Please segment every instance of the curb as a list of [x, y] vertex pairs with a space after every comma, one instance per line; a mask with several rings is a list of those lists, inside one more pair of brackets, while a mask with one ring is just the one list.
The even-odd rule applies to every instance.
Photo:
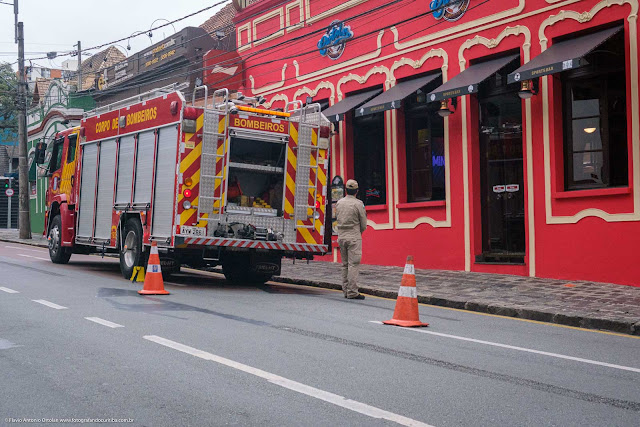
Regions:
[[15, 239], [0, 237], [0, 242], [16, 243], [21, 244], [37, 247], [47, 248], [48, 247], [47, 243], [42, 242], [42, 243], [34, 241]]
[[[418, 295], [418, 302], [424, 304], [490, 314], [562, 325], [587, 329], [601, 330], [631, 335], [640, 336], [640, 322], [632, 320], [619, 320], [585, 316], [574, 313], [551, 312], [541, 308], [519, 306], [508, 306], [487, 301], [470, 301], [458, 300], [448, 297], [441, 297], [430, 295]], [[274, 278], [274, 280], [288, 283], [321, 288], [341, 290], [340, 284], [279, 276]], [[388, 291], [365, 287], [360, 287], [360, 293], [391, 299], [397, 299], [397, 292]]]

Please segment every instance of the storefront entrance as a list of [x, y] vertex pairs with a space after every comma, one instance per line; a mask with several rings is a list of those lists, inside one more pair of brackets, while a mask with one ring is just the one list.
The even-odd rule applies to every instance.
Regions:
[[525, 213], [523, 171], [523, 148], [521, 102], [516, 92], [495, 90], [480, 97], [480, 153], [482, 228], [482, 255], [477, 257], [478, 262], [514, 263], [519, 264], [524, 263], [525, 249]]
[[355, 118], [353, 122], [354, 132], [354, 175], [360, 186], [358, 196], [366, 206], [387, 204], [386, 197], [385, 139], [384, 118], [383, 112]]

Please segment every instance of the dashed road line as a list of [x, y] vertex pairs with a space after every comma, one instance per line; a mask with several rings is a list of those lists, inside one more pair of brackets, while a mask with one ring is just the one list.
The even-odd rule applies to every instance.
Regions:
[[394, 422], [401, 425], [410, 426], [430, 427], [428, 424], [371, 406], [364, 403], [348, 399], [342, 396], [306, 385], [256, 368], [200, 350], [154, 335], [143, 336], [144, 339], [191, 355], [206, 360], [212, 361], [237, 370], [262, 378], [271, 383], [308, 396], [330, 403], [373, 418], [382, 419]]
[[0, 287], [0, 291], [7, 292], [5, 293], [16, 294], [20, 292], [9, 288], [4, 287]]
[[46, 300], [32, 300], [32, 301], [49, 307], [52, 308], [60, 310], [62, 309], [66, 309], [68, 308], [51, 302]]
[[30, 258], [42, 260], [47, 261], [51, 260], [47, 258], [38, 257], [24, 254], [17, 254], [17, 256], [25, 257]]
[[125, 326], [96, 317], [85, 317], [85, 319], [111, 328], [120, 328]]
[[[515, 346], [493, 342], [481, 340], [459, 336], [429, 331], [422, 329], [405, 328], [405, 330], [453, 339], [470, 342], [513, 350], [531, 353], [568, 360], [589, 364], [612, 368], [622, 370], [633, 372], [640, 373], [640, 368], [637, 368], [614, 364], [587, 359], [570, 356], [549, 352]], [[383, 323], [379, 321], [370, 321], [370, 323], [378, 324], [382, 325]]]

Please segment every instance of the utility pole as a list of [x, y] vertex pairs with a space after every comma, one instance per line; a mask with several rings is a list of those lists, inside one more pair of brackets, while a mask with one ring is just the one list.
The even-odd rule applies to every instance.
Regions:
[[26, 103], [26, 87], [24, 61], [24, 40], [23, 23], [19, 21], [17, 25], [18, 39], [19, 69], [18, 98], [18, 132], [19, 154], [19, 237], [22, 239], [31, 239], [30, 215], [29, 202], [29, 186], [28, 175], [27, 154]]
[[78, 63], [77, 67], [78, 81], [78, 85], [77, 92], [81, 92], [82, 90], [82, 56], [81, 41], [78, 41], [77, 45], [78, 49]]

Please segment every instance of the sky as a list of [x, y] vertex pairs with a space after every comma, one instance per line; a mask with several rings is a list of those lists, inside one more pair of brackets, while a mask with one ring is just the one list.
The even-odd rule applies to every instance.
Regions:
[[[126, 51], [127, 39], [115, 44], [122, 52], [129, 55], [144, 49], [174, 33], [173, 27], [169, 25], [154, 32], [151, 40], [146, 34], [151, 26], [155, 27], [174, 20], [220, 2], [221, 0], [106, 0], [19, 0], [19, 20], [24, 23], [26, 66], [29, 66], [29, 58], [46, 56], [46, 52], [67, 52], [74, 49], [74, 45], [80, 40], [84, 49], [127, 37], [138, 31], [146, 33], [130, 39], [131, 51]], [[0, 62], [17, 62], [17, 46], [14, 42], [14, 21], [13, 6], [2, 3], [12, 3], [13, 0], [0, 0]], [[187, 26], [199, 26], [230, 1], [174, 24], [176, 32]], [[52, 60], [44, 59], [33, 60], [32, 64], [50, 68], [59, 68], [62, 62], [70, 56], [60, 56]], [[99, 49], [83, 53], [83, 60], [90, 53], [97, 53]]]

